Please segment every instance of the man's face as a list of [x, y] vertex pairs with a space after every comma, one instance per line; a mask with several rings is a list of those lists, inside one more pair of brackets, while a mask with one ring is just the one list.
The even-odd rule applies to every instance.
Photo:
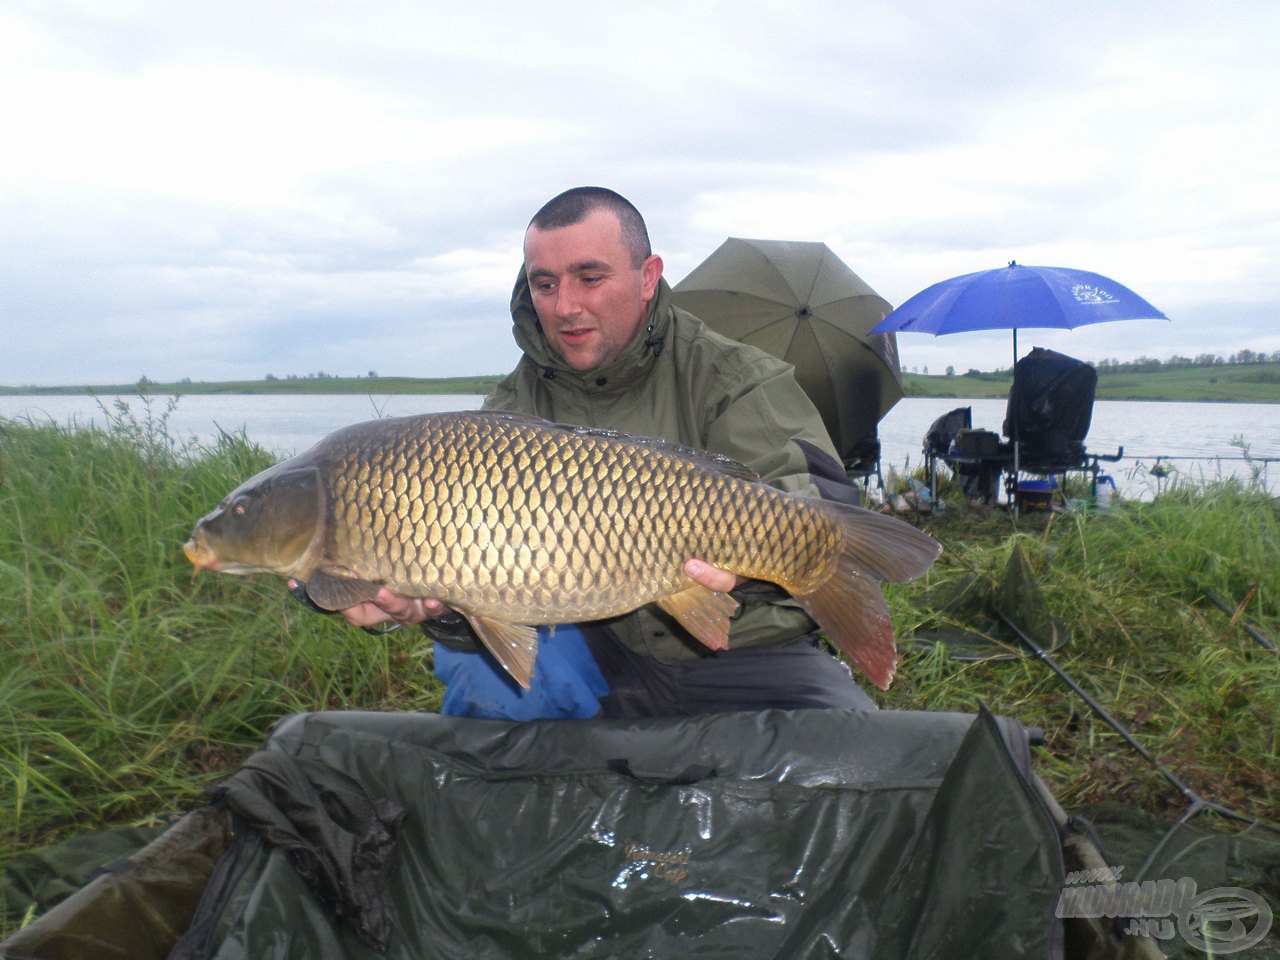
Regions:
[[545, 231], [530, 226], [524, 241], [525, 267], [537, 316], [550, 346], [572, 369], [584, 372], [614, 361], [638, 333], [662, 273], [662, 260], [651, 255], [640, 268], [633, 268], [617, 217], [608, 210], [596, 210], [579, 224]]

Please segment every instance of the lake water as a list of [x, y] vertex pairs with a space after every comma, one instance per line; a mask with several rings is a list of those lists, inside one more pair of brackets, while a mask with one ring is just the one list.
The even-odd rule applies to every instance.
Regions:
[[[1280, 492], [1280, 404], [1162, 403], [1158, 402], [1096, 401], [1087, 446], [1091, 453], [1110, 454], [1124, 446], [1124, 460], [1103, 468], [1114, 476], [1119, 490], [1127, 496], [1148, 497], [1157, 492], [1157, 480], [1148, 473], [1159, 457], [1177, 472], [1199, 479], [1249, 475], [1252, 465], [1243, 459], [1243, 443], [1273, 492]], [[474, 395], [191, 395], [182, 397], [168, 416], [168, 430], [176, 437], [208, 443], [222, 431], [235, 432], [243, 429], [250, 439], [280, 454], [298, 453], [339, 426], [378, 417], [478, 408], [482, 398]], [[971, 406], [973, 427], [1000, 432], [1005, 410], [1004, 399], [969, 400], [912, 398], [901, 400], [880, 424], [883, 469], [914, 469], [921, 464], [923, 436], [937, 417], [958, 406]], [[0, 417], [51, 420], [58, 424], [107, 424], [117, 398], [82, 396], [0, 396]], [[136, 396], [119, 398], [139, 420], [146, 416], [144, 401]], [[167, 397], [152, 398], [151, 413], [157, 417], [166, 410]]]

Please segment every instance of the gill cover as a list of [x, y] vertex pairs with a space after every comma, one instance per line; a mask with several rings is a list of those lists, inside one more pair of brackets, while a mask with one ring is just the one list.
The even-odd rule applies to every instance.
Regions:
[[234, 490], [216, 508], [197, 523], [192, 541], [216, 558], [216, 570], [229, 573], [272, 572], [290, 575], [302, 566], [322, 532], [325, 500], [318, 470], [312, 466], [302, 466], [286, 461], [254, 476]]

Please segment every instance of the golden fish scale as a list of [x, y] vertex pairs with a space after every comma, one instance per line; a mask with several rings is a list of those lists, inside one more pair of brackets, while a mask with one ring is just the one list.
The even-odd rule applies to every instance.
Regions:
[[694, 554], [746, 576], [770, 579], [793, 591], [824, 579], [840, 535], [821, 512], [769, 488], [699, 468], [690, 461], [647, 446], [570, 431], [541, 429], [520, 422], [455, 416], [443, 419], [380, 421], [346, 434], [328, 452], [332, 518], [325, 541], [328, 557], [364, 579], [386, 582], [399, 593], [436, 597], [476, 613], [495, 613], [517, 622], [556, 622], [568, 614], [578, 620], [616, 615], [689, 586], [681, 564]]

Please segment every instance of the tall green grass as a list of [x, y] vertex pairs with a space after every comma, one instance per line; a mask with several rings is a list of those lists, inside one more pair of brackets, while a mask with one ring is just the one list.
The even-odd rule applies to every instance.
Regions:
[[[1041, 662], [1031, 657], [991, 613], [1014, 548], [1028, 556], [1047, 610], [1065, 626], [1068, 643], [1053, 656], [1163, 763], [1200, 794], [1250, 815], [1280, 821], [1280, 655], [1265, 649], [1241, 628], [1241, 618], [1255, 622], [1275, 638], [1280, 596], [1280, 505], [1255, 482], [1180, 483], [1150, 503], [1120, 501], [1114, 511], [1025, 516], [1017, 521], [1002, 513], [979, 520], [962, 510], [932, 522], [933, 531], [945, 544], [943, 557], [925, 581], [893, 592], [895, 618], [908, 631], [973, 630], [1009, 645], [1006, 658], [975, 662], [951, 660], [957, 648], [913, 648], [908, 639], [900, 676], [887, 705], [927, 709], [972, 709], [980, 699], [996, 711], [1046, 729], [1047, 746], [1036, 755], [1039, 769], [1067, 805], [1119, 799], [1154, 810], [1180, 807], [1186, 801]], [[1205, 601], [1210, 590], [1239, 606], [1230, 617]]]
[[[430, 676], [430, 647], [416, 630], [371, 637], [334, 618], [309, 613], [287, 596], [278, 578], [202, 576], [195, 583], [180, 548], [196, 520], [240, 481], [270, 463], [270, 456], [240, 436], [224, 436], [213, 446], [179, 446], [165, 428], [170, 407], [117, 407], [108, 428], [71, 431], [45, 424], [0, 421], [0, 859], [85, 828], [129, 821], [187, 806], [262, 741], [274, 721], [291, 712], [329, 708], [437, 709], [440, 690]], [[891, 589], [889, 597], [905, 650], [899, 677], [883, 706], [974, 711], [980, 703], [1046, 730], [1048, 745], [1038, 752], [1038, 768], [1067, 804], [1117, 797], [1158, 810], [1180, 799], [1038, 661], [1019, 657], [978, 663], [952, 660], [945, 648], [913, 647], [909, 635], [942, 624], [997, 633], [988, 609], [1015, 545], [1030, 557], [1048, 605], [1073, 636], [1058, 658], [1153, 750], [1210, 798], [1274, 819], [1280, 816], [1280, 756], [1274, 719], [1280, 712], [1280, 662], [1201, 598], [1205, 587], [1244, 603], [1241, 613], [1275, 634], [1280, 583], [1280, 515], [1274, 500], [1249, 483], [1177, 487], [1151, 504], [1124, 503], [1111, 513], [1022, 518], [955, 510], [930, 523], [945, 546], [943, 559], [922, 582]]]
[[127, 821], [189, 803], [262, 740], [275, 720], [290, 712], [331, 708], [434, 709], [439, 692], [424, 661], [430, 652], [419, 632], [406, 630], [377, 638], [301, 608], [274, 578], [193, 577], [180, 548], [195, 521], [241, 480], [271, 463], [271, 456], [238, 436], [223, 436], [214, 447], [176, 446], [165, 427], [168, 411], [144, 402], [142, 409], [116, 408], [110, 428], [67, 431], [47, 425], [0, 420], [0, 808], [0, 857], [87, 826]]

